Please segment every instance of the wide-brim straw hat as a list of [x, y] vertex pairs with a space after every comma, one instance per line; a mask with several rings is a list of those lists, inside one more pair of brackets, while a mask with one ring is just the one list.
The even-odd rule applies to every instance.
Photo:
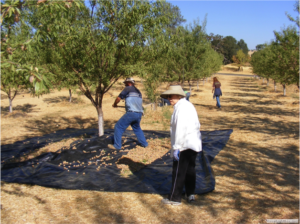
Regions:
[[122, 83], [129, 82], [130, 82], [134, 84], [135, 82], [133, 78], [131, 76], [130, 78], [126, 78], [126, 80]]
[[168, 99], [166, 98], [170, 95], [178, 95], [183, 97], [187, 96], [186, 95], [181, 86], [179, 85], [171, 85], [167, 91], [163, 92], [160, 96], [163, 98]]

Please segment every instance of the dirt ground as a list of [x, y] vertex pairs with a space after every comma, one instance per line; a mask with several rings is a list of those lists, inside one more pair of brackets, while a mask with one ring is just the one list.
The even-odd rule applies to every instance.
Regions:
[[[211, 90], [212, 81], [199, 82], [199, 90], [196, 82], [193, 83], [191, 101], [197, 110], [202, 131], [225, 129], [234, 129], [230, 139], [225, 147], [216, 157], [212, 164], [216, 180], [216, 187], [213, 192], [203, 195], [197, 195], [195, 204], [188, 204], [184, 199], [181, 206], [163, 206], [160, 201], [165, 195], [134, 193], [125, 193], [55, 189], [32, 185], [9, 183], [1, 182], [1, 223], [210, 223], [266, 223], [266, 219], [299, 219], [299, 94], [296, 86], [287, 86], [287, 96], [283, 96], [281, 86], [277, 85], [277, 92], [274, 92], [272, 83], [268, 86], [260, 80], [244, 76], [217, 75], [222, 85], [221, 109], [217, 109], [215, 100], [213, 100]], [[54, 91], [49, 94], [39, 98], [34, 98], [26, 93], [19, 94], [13, 102], [14, 110], [13, 115], [8, 113], [8, 98], [1, 91], [1, 145], [8, 144], [31, 137], [42, 135], [66, 128], [97, 128], [97, 114], [95, 109], [89, 101], [83, 96], [74, 95], [73, 103], [68, 103], [68, 90]], [[170, 114], [172, 107], [160, 108], [156, 111], [152, 111], [148, 106], [141, 124], [143, 130], [168, 130]], [[115, 123], [124, 113], [124, 108], [112, 108], [111, 105], [123, 87], [123, 83], [119, 81], [104, 99], [104, 110], [105, 128], [113, 128]], [[68, 145], [73, 139], [50, 146], [46, 150], [55, 150]], [[137, 87], [143, 90], [143, 83], [137, 78]], [[159, 90], [164, 91], [166, 86], [164, 83]], [[144, 102], [146, 106], [150, 102], [145, 98]], [[153, 150], [155, 143], [148, 150]], [[239, 74], [250, 74], [244, 71]], [[189, 88], [186, 82], [184, 87]], [[124, 106], [124, 101], [119, 104]], [[143, 156], [146, 151], [141, 151]]]

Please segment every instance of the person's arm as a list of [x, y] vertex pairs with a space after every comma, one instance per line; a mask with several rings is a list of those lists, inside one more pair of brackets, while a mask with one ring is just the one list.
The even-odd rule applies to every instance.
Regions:
[[119, 98], [118, 96], [115, 100], [114, 105], [113, 103], [112, 107], [119, 107], [117, 105], [121, 100], [120, 96]]
[[214, 86], [213, 84], [212, 93], [214, 93], [215, 88], [215, 84]]

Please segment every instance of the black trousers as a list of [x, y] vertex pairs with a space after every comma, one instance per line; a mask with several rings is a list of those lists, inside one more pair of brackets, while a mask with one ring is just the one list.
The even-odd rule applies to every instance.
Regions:
[[195, 192], [196, 178], [196, 174], [195, 169], [197, 154], [198, 152], [195, 151], [190, 149], [186, 149], [188, 150], [181, 151], [179, 155], [179, 161], [173, 161], [172, 181], [172, 185], [171, 192], [169, 198], [169, 200], [179, 202], [181, 202], [181, 199], [183, 191], [183, 187], [185, 187], [186, 192], [187, 196], [189, 196]]

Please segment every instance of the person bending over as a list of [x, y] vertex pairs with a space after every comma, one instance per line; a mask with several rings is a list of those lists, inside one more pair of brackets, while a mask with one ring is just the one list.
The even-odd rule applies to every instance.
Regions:
[[140, 91], [136, 88], [134, 84], [135, 82], [133, 78], [127, 78], [123, 83], [125, 84], [125, 88], [123, 90], [115, 100], [113, 107], [118, 107], [117, 104], [122, 100], [120, 99], [125, 99], [125, 108], [126, 112], [119, 120], [116, 124], [114, 128], [113, 145], [109, 145], [110, 148], [114, 148], [118, 150], [122, 149], [122, 135], [130, 124], [135, 134], [140, 145], [146, 148], [148, 145], [143, 132], [140, 126], [141, 119], [143, 114], [142, 99], [142, 95]]

